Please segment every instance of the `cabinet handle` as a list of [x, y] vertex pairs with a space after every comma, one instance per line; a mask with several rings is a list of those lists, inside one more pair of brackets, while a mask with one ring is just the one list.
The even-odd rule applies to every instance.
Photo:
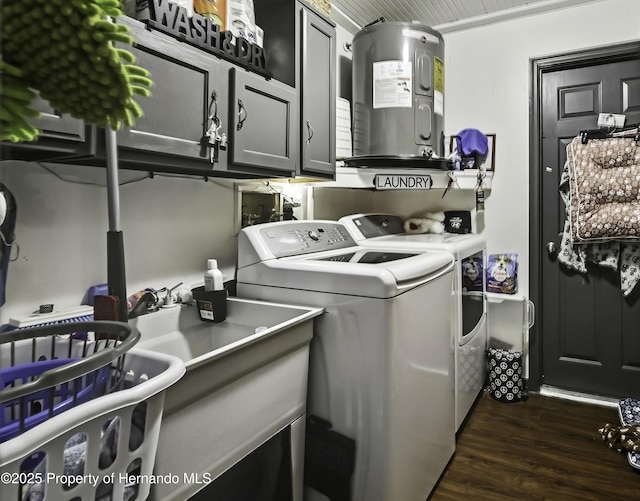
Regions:
[[[246, 119], [248, 115], [247, 111], [243, 104], [242, 100], [238, 99], [238, 118], [237, 131], [241, 130]], [[243, 111], [244, 113], [244, 117], [242, 117]]]
[[311, 126], [310, 125], [309, 121], [306, 121], [306, 124], [308, 132], [308, 137], [306, 140], [306, 144], [310, 144], [312, 138], [314, 134], [314, 132]]

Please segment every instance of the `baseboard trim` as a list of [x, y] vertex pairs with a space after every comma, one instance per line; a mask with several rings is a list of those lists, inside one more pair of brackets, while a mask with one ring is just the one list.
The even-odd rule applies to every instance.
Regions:
[[571, 391], [544, 385], [542, 385], [539, 392], [541, 395], [551, 397], [558, 398], [607, 407], [617, 407], [619, 400], [607, 397], [600, 396]]

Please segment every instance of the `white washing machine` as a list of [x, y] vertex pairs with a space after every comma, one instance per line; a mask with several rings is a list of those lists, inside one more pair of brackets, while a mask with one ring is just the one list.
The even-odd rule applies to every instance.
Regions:
[[343, 225], [335, 221], [283, 221], [244, 228], [239, 234], [238, 251], [237, 290], [240, 297], [275, 300], [286, 303], [324, 306], [325, 313], [316, 319], [310, 357], [305, 464], [305, 500], [348, 499], [355, 501], [425, 501], [455, 450], [454, 409], [454, 392], [450, 382], [453, 372], [449, 341], [454, 261], [448, 252], [358, 246]]
[[[455, 429], [458, 431], [484, 385], [486, 376], [485, 352], [487, 345], [487, 308], [486, 304], [484, 267], [486, 250], [486, 242], [481, 236], [473, 234], [405, 234], [402, 218], [396, 215], [384, 214], [357, 214], [344, 217], [340, 219], [359, 245], [386, 248], [401, 248], [407, 251], [419, 249], [437, 249], [449, 251], [456, 259], [456, 270], [454, 274], [453, 291], [455, 298], [455, 306], [452, 319], [452, 344], [455, 362], [454, 382], [455, 386]], [[473, 273], [477, 274], [474, 281]]]

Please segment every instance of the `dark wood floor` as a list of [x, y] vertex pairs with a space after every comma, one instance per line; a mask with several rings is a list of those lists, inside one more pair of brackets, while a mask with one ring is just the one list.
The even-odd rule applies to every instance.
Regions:
[[428, 501], [490, 500], [494, 501], [567, 500], [593, 501], [640, 500], [640, 472], [629, 465], [626, 454], [619, 453], [608, 447], [598, 434], [598, 428], [608, 422], [616, 425], [620, 424], [616, 409], [532, 394], [526, 401], [510, 404], [495, 401], [486, 393], [481, 396], [459, 435], [454, 457]]

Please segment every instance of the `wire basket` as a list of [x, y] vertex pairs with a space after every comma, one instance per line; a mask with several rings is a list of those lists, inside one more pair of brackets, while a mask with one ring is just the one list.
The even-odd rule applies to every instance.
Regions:
[[[3, 378], [13, 383], [0, 391], [5, 433], [12, 436], [0, 444], [0, 499], [10, 501], [55, 501], [85, 499], [98, 500], [123, 500], [146, 499], [149, 493], [164, 402], [164, 390], [179, 379], [185, 372], [183, 361], [175, 357], [131, 348], [140, 337], [138, 331], [124, 323], [101, 321], [57, 325], [0, 334], [0, 365]], [[80, 331], [95, 333], [95, 341], [73, 339], [70, 333]]]

